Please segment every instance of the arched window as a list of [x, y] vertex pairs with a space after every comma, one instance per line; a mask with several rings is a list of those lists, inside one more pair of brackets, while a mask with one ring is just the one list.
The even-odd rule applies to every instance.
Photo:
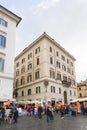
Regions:
[[25, 78], [23, 76], [21, 79], [21, 85], [25, 84]]
[[82, 97], [82, 93], [80, 93], [80, 97]]

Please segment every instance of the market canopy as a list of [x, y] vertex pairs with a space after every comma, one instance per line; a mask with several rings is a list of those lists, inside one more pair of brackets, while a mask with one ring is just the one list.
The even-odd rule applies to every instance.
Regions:
[[37, 100], [32, 100], [34, 101], [15, 101], [15, 104], [32, 104], [37, 103], [41, 103], [41, 102]]
[[87, 101], [87, 98], [79, 98], [75, 99], [69, 102], [73, 103], [79, 101], [80, 102]]

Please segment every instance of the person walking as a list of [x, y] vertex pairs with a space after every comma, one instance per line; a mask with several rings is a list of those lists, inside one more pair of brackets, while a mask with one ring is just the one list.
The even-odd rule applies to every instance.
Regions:
[[50, 118], [50, 112], [49, 107], [47, 107], [46, 112], [46, 121], [49, 122]]
[[60, 110], [61, 118], [62, 120], [64, 118], [65, 110], [64, 106], [61, 106]]
[[18, 111], [16, 107], [14, 110], [14, 123], [17, 123], [18, 121]]
[[35, 106], [34, 110], [34, 114], [35, 118], [37, 118], [38, 112], [38, 110]]
[[2, 117], [2, 108], [0, 106], [0, 123], [1, 125]]
[[13, 109], [10, 109], [9, 116], [9, 123], [12, 124], [13, 120], [13, 116], [14, 112], [13, 114]]
[[41, 103], [38, 108], [38, 116], [40, 120], [42, 117], [43, 107], [42, 109]]
[[53, 106], [49, 108], [50, 112], [50, 120], [53, 120], [54, 110]]
[[84, 104], [82, 102], [81, 107], [81, 112], [84, 116]]

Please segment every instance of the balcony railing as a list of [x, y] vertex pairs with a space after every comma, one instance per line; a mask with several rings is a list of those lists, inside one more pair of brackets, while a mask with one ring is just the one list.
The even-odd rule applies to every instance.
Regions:
[[64, 86], [69, 87], [71, 86], [71, 82], [63, 80], [62, 83]]

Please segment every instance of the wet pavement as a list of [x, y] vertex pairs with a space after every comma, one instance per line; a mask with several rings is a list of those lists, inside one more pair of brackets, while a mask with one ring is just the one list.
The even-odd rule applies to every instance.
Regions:
[[75, 117], [65, 117], [62, 119], [59, 117], [61, 116], [56, 114], [54, 117], [54, 120], [49, 121], [49, 123], [46, 122], [46, 116], [42, 116], [44, 117], [41, 119], [35, 118], [34, 116], [28, 117], [30, 116], [25, 116], [19, 117], [18, 122], [17, 124], [11, 124], [11, 125], [6, 122], [0, 124], [0, 130], [87, 130], [87, 115], [83, 116], [84, 115], [78, 115]]

